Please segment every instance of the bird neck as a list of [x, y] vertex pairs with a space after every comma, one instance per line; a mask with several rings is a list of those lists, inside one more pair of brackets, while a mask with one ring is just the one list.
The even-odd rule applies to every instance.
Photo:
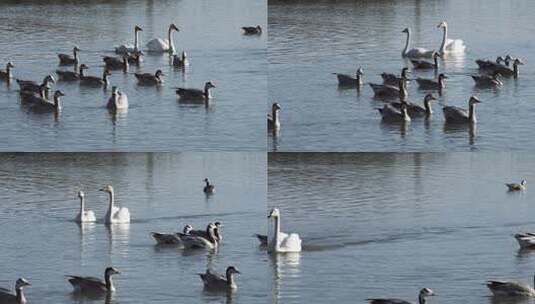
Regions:
[[474, 104], [470, 104], [469, 107], [469, 119], [471, 122], [475, 122], [476, 121], [475, 112], [475, 106]]
[[207, 86], [205, 86], [204, 91], [205, 98], [208, 99], [212, 98], [210, 91], [210, 88]]
[[513, 64], [513, 73], [515, 78], [518, 77], [519, 73], [518, 64], [514, 63], [516, 64]]
[[108, 79], [108, 73], [107, 75], [106, 71], [103, 72], [102, 80], [104, 81], [104, 85], [107, 86], [109, 82]]
[[138, 37], [139, 33], [137, 29], [135, 30], [134, 45], [134, 52], [138, 52]]
[[424, 107], [426, 112], [426, 116], [427, 114], [428, 116], [432, 114], [433, 113], [432, 110], [430, 103], [430, 101], [426, 99], [425, 101], [424, 99]]
[[115, 288], [113, 284], [112, 276], [110, 274], [106, 273], [105, 278], [106, 289], [109, 291], [115, 291]]
[[25, 304], [27, 302], [23, 292], [23, 288], [21, 287], [20, 287], [16, 289], [16, 295], [17, 303], [20, 304]]
[[420, 293], [418, 300], [419, 304], [425, 304], [426, 302], [426, 298], [422, 295]]
[[110, 218], [111, 216], [112, 210], [114, 206], [114, 195], [113, 191], [110, 191], [109, 194], [109, 209], [108, 207]]
[[6, 70], [8, 80], [10, 78], [12, 78], [11, 70], [11, 66], [9, 65], [7, 65]]
[[443, 37], [441, 46], [439, 51], [441, 52], [439, 53], [444, 53], [445, 51], [446, 44], [447, 40], [447, 26], [443, 27]]
[[402, 55], [405, 56], [406, 56], [409, 48], [410, 42], [410, 31], [405, 34], [407, 34], [405, 46], [402, 52]]
[[272, 111], [272, 115], [273, 121], [275, 125], [277, 124], [279, 120], [279, 116], [278, 114], [279, 110], [275, 108]]
[[229, 271], [231, 270], [227, 270], [226, 273], [227, 285], [232, 288], [235, 288], [236, 286], [234, 278], [234, 274]]
[[80, 197], [80, 214], [82, 215], [84, 211], [84, 197]]
[[440, 90], [441, 89], [445, 87], [445, 82], [443, 77], [439, 77], [438, 81], [439, 85]]
[[438, 56], [434, 56], [434, 68], [437, 69], [438, 69], [439, 65], [438, 58]]
[[61, 110], [62, 106], [61, 105], [61, 101], [59, 96], [54, 96], [54, 105], [56, 109], [57, 110]]
[[172, 38], [172, 34], [173, 30], [172, 28], [169, 28], [168, 33], [169, 49], [169, 53], [173, 54], [175, 49], [174, 43]]
[[356, 77], [356, 81], [358, 86], [362, 85], [362, 76], [361, 74], [357, 74]]
[[280, 229], [280, 216], [279, 218], [278, 216], [274, 218], [274, 242], [273, 246], [276, 252], [279, 248]]

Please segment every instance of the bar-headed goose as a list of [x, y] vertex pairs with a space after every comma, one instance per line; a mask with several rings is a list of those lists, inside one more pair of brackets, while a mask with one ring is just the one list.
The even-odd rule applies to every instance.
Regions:
[[429, 50], [422, 48], [415, 48], [409, 49], [410, 45], [410, 38], [411, 32], [409, 28], [405, 28], [402, 32], [407, 34], [405, 46], [403, 50], [402, 51], [402, 57], [415, 58], [430, 58], [432, 57], [434, 52], [433, 50]]
[[172, 63], [174, 67], [179, 68], [183, 68], [189, 65], [189, 61], [187, 57], [187, 55], [185, 51], [183, 51], [181, 55], [175, 55], [174, 54]]
[[381, 115], [382, 117], [382, 121], [387, 122], [408, 122], [412, 121], [407, 111], [407, 105], [405, 102], [401, 102], [399, 110], [390, 104], [386, 104], [382, 107], [384, 108], [379, 108], [377, 109]]
[[128, 208], [124, 207], [119, 207], [121, 208], [115, 206], [114, 195], [114, 190], [111, 185], [107, 185], [99, 190], [105, 192], [109, 194], [109, 206], [105, 216], [104, 221], [106, 224], [125, 223], [130, 223], [130, 214]]
[[447, 106], [443, 107], [443, 112], [445, 119], [447, 123], [476, 123], [477, 121], [475, 113], [475, 105], [482, 102], [476, 97], [472, 95], [469, 100], [469, 109], [467, 110], [459, 107], [453, 106]]
[[246, 35], [258, 35], [262, 34], [262, 29], [260, 25], [255, 26], [257, 27], [251, 26], [242, 27], [243, 33]]
[[460, 54], [465, 52], [466, 47], [464, 44], [463, 40], [459, 39], [448, 39], [447, 34], [448, 36], [448, 25], [446, 21], [442, 21], [441, 23], [437, 25], [437, 28], [442, 28], [443, 30], [443, 37], [439, 51], [440, 54], [444, 54], [448, 53], [453, 54]]
[[78, 194], [79, 199], [80, 197], [80, 210], [76, 217], [75, 216], [75, 221], [79, 223], [91, 222], [95, 222], [96, 220], [95, 213], [91, 210], [85, 210], [85, 195], [83, 191], [79, 191]]
[[138, 43], [139, 45], [138, 33], [143, 30], [140, 26], [136, 25], [134, 28], [134, 45], [130, 45], [124, 44], [119, 46], [115, 48], [115, 53], [118, 54], [125, 54], [133, 52], [139, 51], [139, 48]]
[[74, 71], [70, 71], [56, 70], [56, 74], [58, 75], [58, 80], [65, 81], [75, 81], [80, 80], [80, 75], [83, 74], [82, 68], [83, 64], [78, 68], [78, 70], [76, 64], [74, 67]]
[[361, 86], [363, 82], [362, 77], [364, 75], [363, 71], [361, 67], [358, 67], [354, 78], [352, 75], [334, 73], [337, 77], [339, 86], [350, 87], [359, 87]]
[[110, 98], [109, 98], [106, 106], [108, 110], [113, 111], [118, 111], [128, 109], [129, 105], [128, 100], [128, 98], [126, 94], [122, 92], [121, 93], [115, 85], [113, 88], [112, 86], [112, 94]]
[[30, 103], [31, 105], [30, 110], [37, 112], [58, 112], [62, 110], [61, 97], [66, 95], [62, 91], [56, 90], [53, 97], [53, 102], [43, 97], [34, 95], [31, 99]]
[[191, 225], [186, 225], [183, 229], [183, 233], [175, 233], [167, 234], [163, 233], [153, 232], [150, 233], [151, 237], [155, 240], [158, 245], [180, 245], [181, 243], [181, 238], [179, 237], [185, 237], [183, 236], [189, 235], [190, 231], [193, 229]]
[[449, 78], [444, 74], [442, 72], [435, 81], [435, 79], [431, 79], [417, 78], [416, 81], [419, 85], [419, 89], [426, 90], [436, 90], [441, 91], [446, 87], [446, 81], [444, 80]]
[[438, 58], [442, 57], [441, 56], [438, 52], [434, 52], [433, 57], [433, 62], [429, 62], [424, 60], [411, 60], [414, 69], [425, 70], [433, 69], [436, 70], [439, 68], [439, 63]]
[[280, 105], [277, 103], [273, 103], [272, 105], [272, 109], [271, 114], [267, 114], [267, 124], [268, 130], [271, 130], [275, 131], [280, 129], [281, 125], [279, 115], [279, 113], [281, 109]]
[[179, 32], [179, 28], [174, 24], [171, 24], [168, 29], [168, 32], [167, 39], [156, 38], [151, 40], [147, 43], [147, 47], [150, 52], [154, 52], [161, 53], [168, 52], [172, 54], [175, 52], [175, 48], [172, 35], [174, 30], [175, 31]]
[[128, 57], [129, 59], [128, 54], [125, 54], [121, 57], [104, 56], [103, 59], [104, 62], [106, 67], [111, 70], [117, 70], [121, 69], [126, 72], [127, 71], [128, 71], [129, 64]]
[[66, 54], [58, 54], [59, 62], [60, 65], [77, 65], [79, 62], [78, 53], [80, 50], [76, 45], [73, 49], [73, 56]]
[[27, 280], [23, 278], [20, 278], [16, 281], [15, 286], [15, 293], [13, 294], [11, 290], [4, 288], [0, 288], [0, 303], [11, 304], [25, 304], [28, 302], [27, 301], [24, 295], [23, 288], [27, 286], [31, 286], [31, 285]]
[[[517, 282], [507, 281], [499, 281], [489, 280], [487, 282], [487, 286], [495, 296], [518, 296], [535, 297], [535, 289], [529, 285]], [[535, 284], [535, 277], [534, 282]]]
[[94, 76], [86, 76], [84, 71], [89, 67], [84, 64], [83, 63], [80, 67], [80, 85], [87, 86], [101, 87], [101, 86], [105, 88], [109, 85], [109, 76], [111, 76], [111, 71], [107, 68], [105, 67], [101, 78]]
[[[213, 235], [214, 235], [216, 240], [220, 243], [222, 240], [222, 233], [221, 229], [224, 225], [220, 222], [218, 221], [214, 223], [213, 222], [214, 227], [213, 231]], [[189, 233], [190, 235], [199, 236], [206, 238], [209, 238], [208, 228], [207, 230], [190, 230]], [[207, 226], [209, 226], [213, 223], [211, 223]]]
[[402, 102], [394, 102], [390, 104], [394, 107], [400, 111], [402, 104], [405, 104], [409, 115], [411, 118], [418, 117], [430, 117], [433, 113], [431, 105], [431, 102], [438, 100], [433, 95], [429, 93], [424, 98], [423, 102], [424, 106], [423, 107], [417, 104], [408, 101]]
[[401, 73], [400, 77], [394, 74], [386, 73], [382, 73], [381, 76], [383, 80], [383, 84], [386, 85], [398, 86], [400, 80], [405, 79], [403, 80], [408, 81], [408, 75], [410, 72], [408, 67], [403, 67]]
[[203, 188], [203, 192], [207, 194], [210, 194], [215, 193], [215, 185], [211, 184], [208, 179], [209, 178], [205, 178], [203, 181], [205, 182], [205, 186]]
[[523, 180], [519, 183], [509, 183], [505, 184], [509, 191], [522, 191], [526, 189], [527, 180]]
[[119, 270], [113, 267], [109, 267], [105, 269], [104, 280], [94, 277], [86, 277], [70, 275], [66, 276], [69, 282], [74, 288], [74, 292], [81, 293], [102, 293], [113, 292], [115, 291], [115, 287], [113, 283], [112, 276], [116, 274], [120, 274]]
[[177, 88], [176, 90], [176, 94], [181, 98], [179, 99], [188, 100], [194, 100], [207, 101], [212, 98], [212, 96], [210, 90], [216, 86], [210, 81], [209, 81], [207, 82], [206, 82], [203, 90], [199, 89], [185, 88]]
[[206, 273], [199, 273], [199, 277], [200, 276], [204, 284], [204, 288], [208, 290], [218, 290], [222, 291], [227, 290], [237, 290], [237, 285], [234, 278], [234, 274], [241, 274], [234, 266], [229, 266], [226, 270], [225, 275], [220, 274], [209, 269], [206, 270]]
[[280, 231], [280, 212], [278, 208], [273, 208], [267, 217], [274, 222], [274, 234], [269, 234], [268, 241], [268, 252], [273, 253], [280, 253], [301, 252], [302, 248], [301, 245], [302, 241], [298, 234], [295, 233], [287, 234]]
[[[371, 304], [413, 304], [410, 302], [405, 300], [394, 298], [370, 298], [366, 300]], [[420, 290], [418, 298], [418, 304], [423, 304], [427, 303], [427, 298], [435, 295], [433, 291], [428, 288], [424, 288]]]
[[212, 250], [218, 248], [218, 242], [215, 235], [214, 230], [216, 227], [214, 223], [210, 223], [207, 228], [206, 233], [206, 237], [194, 235], [192, 234], [193, 230], [187, 235], [179, 236], [185, 249], [203, 249]]
[[384, 99], [389, 99], [398, 98], [402, 100], [406, 99], [408, 93], [406, 87], [406, 82], [404, 79], [400, 79], [397, 86], [390, 85], [378, 84], [368, 83], [374, 92], [374, 97]]
[[5, 72], [4, 70], [0, 70], [0, 80], [6, 81], [10, 81], [12, 78], [12, 71], [11, 71], [14, 66], [12, 62], [8, 62], [6, 66]]
[[157, 70], [154, 74], [148, 73], [136, 73], [134, 74], [138, 81], [139, 86], [140, 85], [151, 86], [158, 85], [163, 83], [163, 77], [161, 76], [165, 76], [161, 70]]

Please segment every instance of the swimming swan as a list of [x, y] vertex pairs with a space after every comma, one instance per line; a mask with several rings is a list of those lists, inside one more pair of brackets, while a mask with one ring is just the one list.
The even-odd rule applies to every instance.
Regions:
[[117, 87], [113, 86], [115, 87], [112, 87], [112, 94], [110, 98], [108, 100], [107, 106], [108, 110], [112, 111], [116, 111], [128, 109], [129, 105], [128, 103], [128, 99], [127, 95], [119, 91]]
[[0, 303], [4, 304], [25, 304], [28, 302], [27, 301], [24, 295], [23, 288], [26, 286], [31, 286], [31, 285], [27, 280], [23, 278], [20, 278], [16, 281], [15, 286], [15, 294], [12, 293], [9, 289], [1, 288], [0, 289]]
[[208, 290], [237, 290], [237, 285], [234, 278], [234, 274], [240, 274], [239, 270], [233, 266], [229, 266], [226, 270], [225, 275], [222, 275], [209, 269], [206, 270], [206, 273], [199, 273], [199, 277], [200, 276], [204, 284], [204, 288]]
[[443, 30], [443, 37], [441, 45], [439, 49], [439, 53], [442, 55], [447, 53], [456, 54], [464, 53], [466, 48], [462, 39], [448, 39], [447, 36], [448, 29], [448, 25], [446, 21], [442, 21], [438, 26], [437, 24], [437, 28], [442, 28]]
[[108, 192], [109, 196], [109, 207], [106, 213], [104, 220], [106, 224], [123, 223], [130, 223], [130, 214], [128, 209], [124, 207], [119, 208], [114, 206], [114, 188], [110, 185], [108, 185], [98, 191]]
[[134, 41], [134, 45], [126, 45], [124, 44], [119, 46], [115, 48], [115, 53], [118, 54], [125, 54], [134, 52], [134, 53], [139, 51], [139, 48], [138, 43], [139, 45], [138, 33], [139, 31], [143, 31], [143, 29], [137, 25], [134, 28], [134, 35], [135, 33]]
[[172, 54], [175, 52], [175, 48], [172, 35], [173, 31], [179, 31], [178, 27], [174, 24], [169, 25], [168, 34], [168, 39], [166, 39], [156, 38], [151, 40], [147, 43], [147, 47], [150, 52], [157, 52], [159, 53], [168, 52]]
[[429, 50], [422, 48], [417, 48], [409, 49], [410, 43], [410, 34], [411, 32], [409, 28], [405, 28], [402, 32], [407, 34], [406, 43], [404, 48], [402, 52], [402, 57], [415, 58], [430, 58], [432, 57], [434, 52], [433, 50]]
[[116, 274], [120, 274], [119, 270], [113, 267], [109, 267], [105, 269], [104, 281], [98, 278], [94, 277], [86, 277], [70, 275], [66, 276], [69, 282], [74, 288], [74, 292], [83, 293], [102, 293], [113, 292], [115, 291], [115, 287], [113, 283], [112, 276]]
[[475, 113], [475, 105], [482, 102], [476, 97], [472, 95], [469, 100], [469, 110], [468, 110], [453, 106], [447, 106], [443, 107], [443, 113], [447, 123], [476, 123], [477, 121]]
[[487, 286], [495, 296], [518, 296], [535, 297], [535, 289], [528, 285], [521, 283], [509, 281], [497, 281], [489, 280], [487, 282]]
[[84, 199], [85, 195], [83, 191], [79, 191], [78, 194], [79, 199], [80, 197], [80, 210], [75, 219], [76, 222], [80, 223], [91, 222], [95, 222], [96, 218], [94, 212], [91, 210], [85, 210], [84, 205], [85, 207], [85, 204]]
[[298, 234], [295, 233], [287, 234], [280, 231], [280, 212], [278, 208], [273, 208], [268, 216], [268, 219], [272, 219], [274, 222], [274, 231], [273, 235], [268, 235], [268, 252], [275, 253], [280, 253], [301, 252], [302, 248], [301, 244], [302, 242]]
[[[413, 304], [410, 302], [405, 300], [393, 298], [370, 298], [366, 300], [371, 304]], [[418, 298], [418, 304], [425, 304], [427, 301], [427, 297], [435, 295], [433, 291], [428, 288], [424, 288], [420, 290]]]

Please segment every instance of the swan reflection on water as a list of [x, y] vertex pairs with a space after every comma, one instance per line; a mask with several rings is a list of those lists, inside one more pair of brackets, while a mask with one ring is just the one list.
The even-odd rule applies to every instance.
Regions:
[[272, 291], [273, 303], [277, 303], [281, 293], [281, 287], [283, 284], [286, 277], [301, 277], [301, 269], [300, 265], [301, 253], [297, 252], [292, 252], [294, 253], [289, 253], [270, 255], [270, 263], [273, 270], [272, 281]]

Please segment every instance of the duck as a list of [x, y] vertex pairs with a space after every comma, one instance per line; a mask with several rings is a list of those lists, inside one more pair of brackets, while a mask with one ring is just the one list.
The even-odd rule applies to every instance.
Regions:
[[33, 97], [27, 97], [31, 100], [27, 100], [25, 101], [31, 104], [30, 110], [37, 112], [60, 112], [62, 109], [61, 97], [66, 95], [62, 91], [56, 90], [53, 97], [53, 102], [43, 97], [34, 95]]
[[482, 102], [476, 97], [472, 95], [469, 100], [469, 110], [468, 110], [453, 106], [447, 106], [443, 107], [443, 112], [445, 119], [447, 123], [477, 123], [475, 112], [475, 105]]
[[[31, 92], [38, 94], [41, 92], [43, 87], [47, 87], [48, 88], [50, 83], [54, 83], [56, 82], [53, 76], [51, 75], [46, 75], [41, 84], [38, 84], [34, 81], [23, 80], [17, 79], [16, 80], [20, 88], [20, 91]], [[48, 98], [48, 95], [44, 97]]]
[[402, 104], [405, 104], [409, 115], [411, 118], [420, 117], [430, 117], [433, 113], [431, 105], [431, 102], [438, 99], [432, 95], [434, 94], [430, 94], [425, 95], [423, 102], [424, 106], [423, 107], [417, 104], [408, 101], [391, 103], [394, 108], [401, 110]]
[[292, 253], [301, 252], [302, 248], [302, 243], [301, 239], [298, 234], [294, 233], [287, 234], [280, 231], [281, 230], [280, 223], [280, 212], [278, 208], [274, 208], [269, 212], [268, 218], [274, 222], [274, 231], [273, 235], [269, 235], [268, 240], [268, 253]]
[[65, 81], [75, 81], [80, 80], [80, 76], [83, 72], [82, 71], [82, 66], [84, 65], [81, 65], [77, 72], [76, 65], [74, 71], [68, 71], [56, 70], [56, 74], [58, 75], [58, 80]]
[[403, 79], [407, 82], [408, 80], [408, 75], [410, 72], [408, 67], [403, 67], [401, 71], [401, 75], [399, 78], [397, 75], [393, 74], [386, 73], [382, 73], [381, 76], [383, 80], [383, 84], [386, 85], [398, 86], [400, 80]]
[[[393, 298], [370, 298], [366, 300], [371, 304], [413, 304], [410, 302], [405, 300]], [[436, 294], [429, 288], [424, 288], [420, 290], [418, 297], [418, 304], [426, 304], [427, 302], [427, 298], [431, 296], [434, 296]]]
[[523, 180], [519, 183], [509, 183], [505, 184], [509, 191], [522, 191], [526, 189], [527, 180]]
[[443, 30], [443, 37], [440, 48], [439, 49], [439, 53], [442, 55], [447, 53], [452, 54], [460, 54], [465, 52], [466, 48], [462, 39], [449, 39], [447, 38], [448, 30], [448, 25], [446, 21], [442, 21], [441, 23], [437, 25], [437, 28], [442, 28]]
[[129, 59], [128, 54], [125, 54], [120, 57], [104, 56], [103, 59], [104, 62], [106, 67], [110, 70], [118, 70], [122, 69], [124, 72], [128, 71], [129, 63]]
[[113, 275], [120, 274], [119, 270], [113, 267], [106, 267], [104, 274], [104, 280], [94, 277], [87, 277], [71, 275], [66, 275], [70, 284], [72, 285], [75, 293], [84, 293], [95, 294], [112, 292], [116, 291], [112, 278]]
[[112, 94], [110, 98], [109, 98], [106, 106], [108, 110], [112, 111], [116, 111], [128, 109], [129, 106], [128, 99], [127, 95], [122, 92], [120, 92], [116, 86], [112, 86]]
[[8, 62], [6, 66], [5, 72], [4, 70], [0, 70], [0, 80], [7, 81], [9, 82], [13, 77], [12, 75], [12, 71], [10, 70], [15, 67], [12, 62]]
[[215, 186], [209, 182], [208, 178], [206, 178], [204, 179], [205, 185], [203, 188], [203, 192], [207, 194], [211, 194], [215, 193]]
[[246, 26], [241, 28], [243, 31], [244, 35], [258, 35], [262, 34], [262, 29], [260, 25], [256, 25], [258, 26]]
[[26, 304], [27, 302], [23, 291], [24, 287], [32, 285], [24, 278], [18, 278], [15, 284], [15, 291], [14, 295], [9, 289], [4, 288], [0, 288], [0, 303], [5, 304]]
[[79, 199], [80, 197], [80, 210], [76, 217], [75, 216], [75, 221], [78, 223], [82, 223], [95, 222], [96, 220], [95, 213], [91, 210], [85, 210], [84, 205], [85, 207], [85, 204], [84, 199], [85, 195], [83, 191], [79, 191], [78, 194]]
[[168, 39], [166, 39], [156, 38], [149, 41], [146, 46], [150, 52], [154, 52], [159, 53], [170, 52], [168, 53], [173, 54], [175, 52], [175, 48], [172, 35], [173, 31], [175, 31], [179, 32], [179, 28], [174, 24], [169, 25], [168, 34]]
[[279, 115], [281, 108], [279, 104], [275, 102], [275, 103], [272, 104], [272, 113], [267, 115], [267, 126], [268, 130], [273, 130], [275, 131], [280, 129], [281, 125]]
[[377, 109], [381, 115], [382, 117], [382, 121], [387, 122], [409, 122], [411, 121], [411, 117], [409, 115], [407, 111], [407, 105], [404, 101], [400, 103], [400, 108], [398, 109], [393, 106], [390, 104], [386, 104], [382, 107], [384, 108], [379, 108]]
[[380, 84], [376, 84], [370, 83], [369, 84], [373, 91], [376, 98], [381, 98], [385, 99], [394, 98], [399, 98], [403, 100], [409, 95], [406, 89], [406, 82], [403, 78], [398, 81], [398, 86]]
[[183, 229], [183, 233], [175, 233], [167, 234], [163, 233], [153, 232], [150, 233], [151, 237], [155, 240], [158, 245], [177, 245], [181, 244], [181, 240], [180, 237], [185, 237], [183, 236], [189, 235], [190, 231], [194, 228], [190, 225], [186, 225]]
[[174, 54], [172, 63], [174, 67], [179, 68], [183, 68], [189, 65], [189, 63], [186, 52], [184, 50], [179, 57], [179, 55], [175, 55]]
[[[213, 224], [215, 228], [213, 230], [213, 234], [218, 243], [221, 243], [223, 238], [222, 235], [221, 229], [223, 226], [222, 222], [217, 221], [213, 223]], [[189, 235], [200, 236], [206, 238], [210, 237], [206, 230], [195, 230], [192, 229], [189, 231]]]
[[471, 75], [472, 78], [475, 82], [475, 86], [480, 87], [499, 87], [503, 85], [503, 83], [500, 79], [501, 75], [500, 73], [496, 73], [493, 75]]
[[109, 194], [109, 207], [104, 218], [104, 222], [107, 224], [116, 224], [130, 223], [130, 214], [128, 208], [124, 207], [115, 207], [114, 194], [114, 190], [111, 185], [107, 185], [98, 190], [105, 192]]
[[148, 73], [136, 73], [134, 74], [138, 81], [138, 84], [141, 85], [150, 86], [159, 85], [163, 83], [163, 79], [162, 76], [165, 76], [161, 70], [157, 70], [154, 74]]
[[419, 85], [419, 89], [426, 90], [437, 90], [441, 92], [446, 86], [445, 78], [446, 79], [450, 78], [445, 75], [445, 74], [441, 73], [440, 75], [439, 73], [437, 80], [433, 79], [417, 78], [416, 81]]
[[358, 68], [354, 77], [350, 75], [344, 74], [334, 73], [337, 77], [339, 86], [344, 86], [359, 87], [363, 84], [362, 77], [364, 75], [363, 71], [361, 67], [358, 67]]
[[503, 61], [504, 63], [504, 59], [502, 56], [498, 56], [496, 60], [494, 61], [483, 59], [479, 59], [475, 60], [476, 64], [477, 64], [479, 69], [486, 69], [494, 67], [498, 65], [501, 65]]
[[512, 77], [517, 78], [519, 75], [519, 65], [523, 65], [524, 64], [520, 59], [516, 58], [513, 62], [513, 67], [512, 69], [506, 66], [501, 66], [501, 65], [493, 67], [492, 70], [493, 73], [498, 73], [503, 76], [506, 77]]
[[60, 65], [77, 65], [79, 62], [78, 53], [80, 50], [76, 45], [73, 49], [73, 56], [66, 54], [58, 54], [59, 62]]
[[128, 45], [124, 44], [117, 47], [115, 47], [115, 53], [118, 54], [125, 54], [139, 51], [139, 49], [138, 45], [139, 41], [138, 36], [140, 31], [144, 31], [143, 30], [140, 26], [136, 25], [135, 24], [134, 31], [134, 35], [135, 33], [134, 40], [134, 45]]
[[489, 280], [486, 285], [495, 296], [518, 296], [531, 297], [535, 297], [535, 289], [529, 285], [517, 282], [507, 281], [501, 281]]
[[531, 249], [535, 248], [535, 233], [532, 233], [528, 232], [526, 233], [518, 233], [514, 235], [515, 238], [519, 244], [520, 248], [523, 249]]
[[213, 250], [218, 248], [218, 242], [215, 235], [214, 230], [216, 227], [214, 223], [210, 223], [207, 228], [206, 233], [206, 237], [196, 235], [192, 234], [193, 230], [187, 235], [180, 236], [180, 239], [185, 249], [202, 249]]
[[235, 290], [238, 288], [234, 278], [234, 274], [240, 274], [240, 272], [237, 268], [233, 266], [227, 267], [225, 275], [222, 275], [209, 269], [207, 269], [205, 273], [199, 273], [199, 275], [204, 284], [204, 288], [208, 290], [222, 290], [220, 291], [229, 290]]
[[439, 67], [439, 63], [438, 58], [442, 57], [441, 56], [438, 52], [434, 52], [433, 57], [434, 62], [430, 62], [421, 60], [417, 60], [413, 59], [411, 61], [412, 64], [414, 69], [427, 70], [432, 69], [437, 70]]
[[417, 48], [409, 49], [410, 45], [410, 36], [411, 32], [409, 28], [405, 28], [402, 32], [407, 34], [406, 43], [404, 48], [402, 51], [402, 57], [407, 58], [430, 58], [433, 56], [434, 50], [429, 50], [422, 48]]
[[176, 89], [176, 93], [181, 99], [192, 100], [202, 100], [207, 101], [212, 98], [212, 96], [210, 90], [211, 89], [217, 87], [210, 81], [209, 81], [205, 83], [204, 90], [199, 89], [183, 88], [178, 88]]
[[104, 68], [103, 74], [102, 78], [97, 77], [93, 76], [88, 76], [84, 75], [84, 70], [89, 69], [87, 68], [89, 67], [84, 64], [83, 63], [80, 67], [80, 85], [89, 86], [102, 86], [105, 88], [108, 86], [109, 82], [109, 76], [111, 76], [111, 72], [108, 68]]

